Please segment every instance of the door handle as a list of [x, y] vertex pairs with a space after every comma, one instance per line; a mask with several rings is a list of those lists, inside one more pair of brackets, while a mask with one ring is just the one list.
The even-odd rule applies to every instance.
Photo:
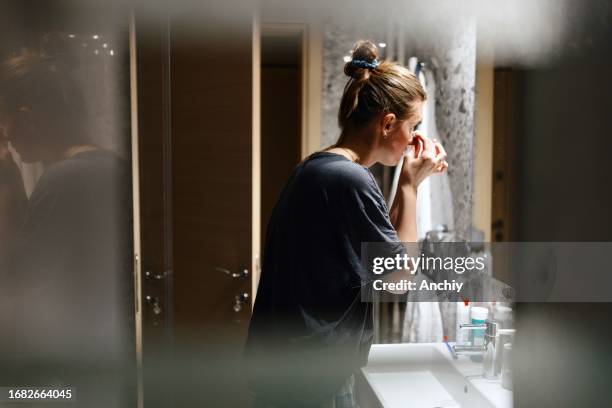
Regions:
[[144, 273], [145, 280], [150, 281], [158, 281], [163, 279], [163, 275], [156, 273], [155, 274], [152, 272], [147, 270]]
[[234, 300], [233, 311], [237, 313], [241, 311], [242, 309], [243, 304], [247, 303], [249, 299], [249, 295], [246, 291], [236, 295]]
[[155, 315], [159, 315], [161, 312], [160, 302], [159, 298], [151, 296], [152, 295], [147, 295], [145, 298], [145, 303], [153, 308], [152, 309], [152, 310]]
[[216, 266], [212, 268], [217, 271], [221, 272], [231, 277], [232, 278], [245, 278], [249, 277], [250, 273], [248, 269], [244, 269], [240, 272], [233, 272], [228, 269]]

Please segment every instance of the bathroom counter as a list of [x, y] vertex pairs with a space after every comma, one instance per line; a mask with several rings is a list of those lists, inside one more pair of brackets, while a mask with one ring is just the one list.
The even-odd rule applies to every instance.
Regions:
[[370, 352], [367, 366], [362, 368], [361, 373], [359, 398], [364, 406], [392, 408], [427, 407], [454, 408], [465, 407], [512, 408], [512, 392], [502, 388], [500, 380], [489, 380], [482, 377], [482, 363], [472, 362], [469, 356], [459, 356], [455, 361], [444, 343], [414, 343], [410, 344], [381, 344], [373, 345]]

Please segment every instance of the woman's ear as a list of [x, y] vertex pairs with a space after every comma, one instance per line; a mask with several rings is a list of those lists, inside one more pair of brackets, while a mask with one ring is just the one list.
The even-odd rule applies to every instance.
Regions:
[[381, 125], [383, 133], [384, 132], [389, 132], [392, 128], [396, 120], [396, 115], [392, 113], [387, 113], [382, 116]]

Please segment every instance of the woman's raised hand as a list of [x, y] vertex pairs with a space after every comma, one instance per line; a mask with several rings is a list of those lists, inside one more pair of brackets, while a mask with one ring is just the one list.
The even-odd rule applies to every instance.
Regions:
[[399, 183], [408, 184], [416, 188], [421, 182], [432, 174], [445, 171], [448, 167], [446, 160], [447, 155], [443, 146], [436, 140], [431, 140], [419, 132], [415, 132], [412, 143], [413, 147], [412, 154], [407, 154], [405, 158]]

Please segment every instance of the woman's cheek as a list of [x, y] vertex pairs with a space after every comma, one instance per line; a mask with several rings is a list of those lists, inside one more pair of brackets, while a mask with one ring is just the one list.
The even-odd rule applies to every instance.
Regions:
[[405, 145], [402, 143], [395, 142], [393, 146], [392, 157], [392, 161], [397, 164], [400, 160], [403, 154], [405, 149]]
[[408, 141], [403, 138], [398, 138], [396, 141], [394, 149], [399, 156], [400, 157], [404, 152], [408, 144]]

